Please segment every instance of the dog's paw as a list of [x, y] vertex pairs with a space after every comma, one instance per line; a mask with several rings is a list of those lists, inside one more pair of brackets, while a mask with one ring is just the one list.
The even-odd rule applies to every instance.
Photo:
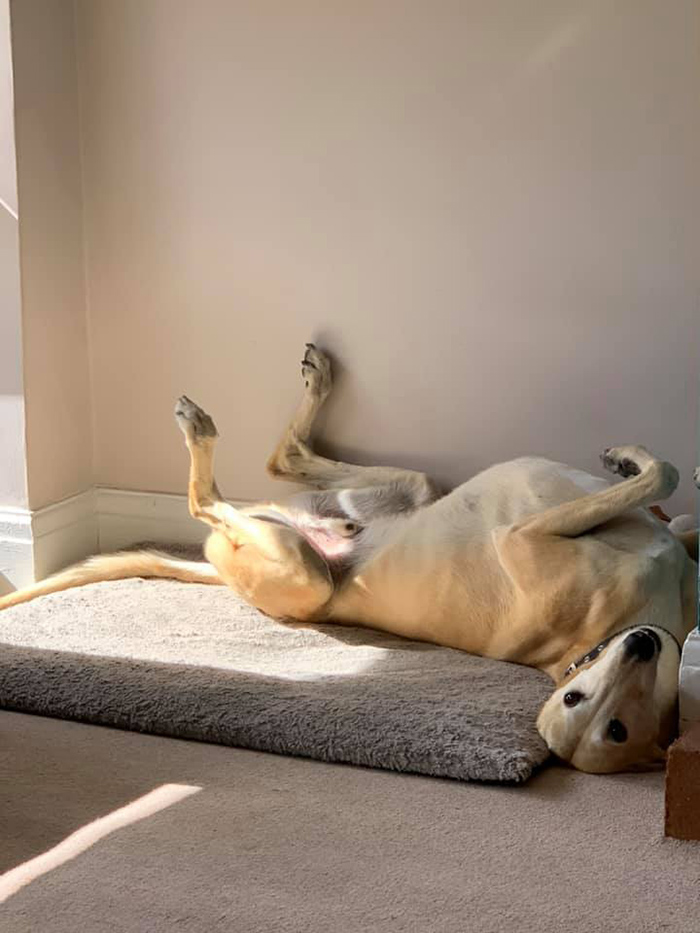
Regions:
[[610, 472], [626, 478], [640, 474], [644, 460], [650, 460], [649, 454], [643, 447], [623, 446], [605, 449], [601, 454], [601, 460], [605, 468]]
[[218, 433], [212, 418], [186, 396], [182, 395], [177, 401], [175, 408], [175, 418], [180, 428], [186, 436], [194, 441], [217, 437]]
[[639, 475], [643, 471], [650, 470], [654, 478], [654, 497], [659, 500], [669, 497], [677, 487], [679, 480], [679, 474], [677, 470], [671, 463], [657, 459], [645, 448], [639, 446], [624, 446], [606, 449], [600, 456], [606, 469], [625, 478]]
[[329, 358], [312, 343], [307, 343], [305, 353], [301, 363], [302, 376], [306, 387], [311, 393], [319, 397], [325, 398], [331, 390], [332, 382], [331, 364]]

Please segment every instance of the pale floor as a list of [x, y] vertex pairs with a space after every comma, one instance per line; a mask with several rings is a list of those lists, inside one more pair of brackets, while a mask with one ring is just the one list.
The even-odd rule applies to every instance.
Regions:
[[2, 711], [0, 715], [0, 870], [6, 870], [55, 846], [74, 830], [169, 783], [201, 787], [201, 791], [113, 833], [11, 896], [0, 909], [1, 933], [98, 933], [102, 931], [234, 931], [240, 933], [419, 931], [459, 933], [660, 931], [682, 933], [700, 930], [700, 847], [663, 838], [663, 774], [594, 777], [549, 767], [523, 787], [485, 786], [384, 772], [160, 738]]

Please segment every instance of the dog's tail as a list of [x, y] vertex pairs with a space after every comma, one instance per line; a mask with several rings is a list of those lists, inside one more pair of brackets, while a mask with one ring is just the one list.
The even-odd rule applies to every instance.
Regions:
[[92, 557], [85, 561], [40, 581], [0, 598], [0, 610], [26, 602], [40, 596], [96, 582], [142, 577], [151, 578], [167, 578], [185, 582], [219, 584], [223, 583], [214, 567], [207, 562], [181, 560], [156, 551], [144, 550]]

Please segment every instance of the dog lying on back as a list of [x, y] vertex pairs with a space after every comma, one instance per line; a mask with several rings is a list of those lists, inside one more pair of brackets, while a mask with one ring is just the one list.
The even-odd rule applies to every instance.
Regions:
[[538, 718], [538, 729], [552, 751], [581, 770], [601, 773], [648, 766], [662, 760], [675, 733], [680, 646], [696, 620], [697, 534], [676, 535], [646, 507], [671, 495], [678, 482], [677, 469], [638, 446], [607, 449], [601, 457], [607, 470], [624, 478], [616, 485], [560, 463], [529, 457], [494, 466], [443, 496], [426, 475], [403, 469], [351, 465], [319, 456], [309, 443], [314, 419], [332, 387], [329, 358], [309, 343], [301, 366], [305, 391], [299, 408], [267, 466], [272, 475], [310, 488], [283, 504], [267, 503], [239, 510], [221, 498], [212, 467], [217, 435], [213, 420], [184, 395], [175, 410], [190, 454], [189, 503], [191, 514], [211, 527], [203, 562], [187, 562], [149, 551], [100, 556], [0, 600], [0, 609], [44, 594], [95, 581], [150, 575], [225, 585], [265, 613], [278, 618], [361, 625], [539, 669], [550, 675], [556, 685]]

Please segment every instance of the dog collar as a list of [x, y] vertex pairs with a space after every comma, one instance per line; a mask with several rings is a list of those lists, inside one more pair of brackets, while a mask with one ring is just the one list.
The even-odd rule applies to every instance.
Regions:
[[[598, 644], [578, 660], [571, 663], [564, 672], [564, 677], [568, 676], [580, 667], [596, 659], [612, 639], [624, 633], [640, 627], [639, 625], [632, 625], [618, 632], [613, 633]], [[670, 630], [658, 625], [653, 625], [648, 627], [662, 630], [672, 637], [680, 653], [682, 650], [682, 646], [678, 638]]]

